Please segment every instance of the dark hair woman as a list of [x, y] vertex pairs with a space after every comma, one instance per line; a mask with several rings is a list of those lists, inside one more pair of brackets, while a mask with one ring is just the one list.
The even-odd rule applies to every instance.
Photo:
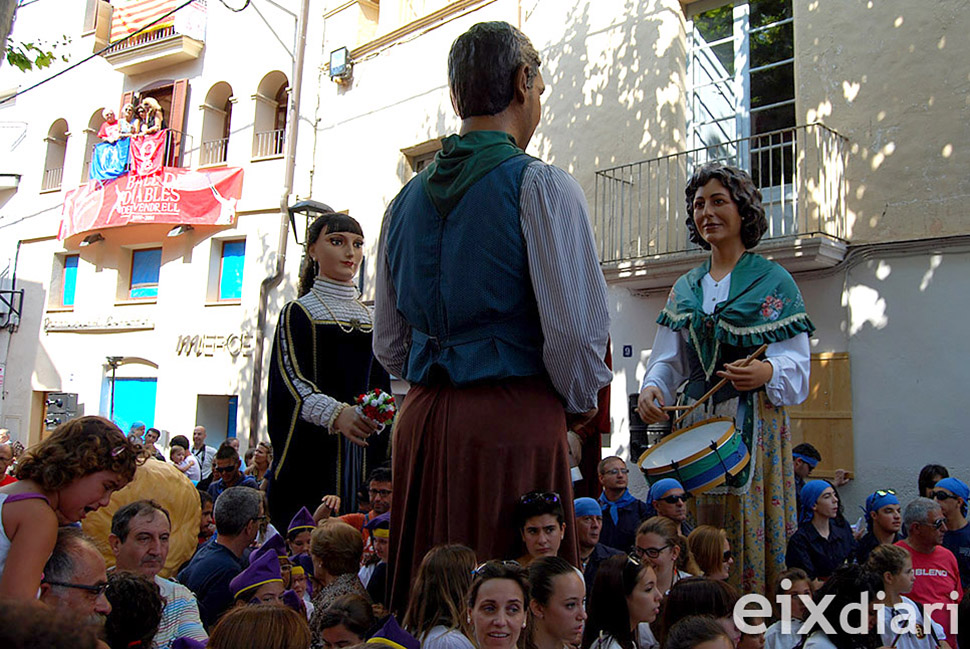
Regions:
[[599, 568], [589, 597], [588, 610], [589, 615], [584, 633], [582, 645], [583, 649], [635, 649], [639, 624], [653, 622], [658, 615], [663, 594], [657, 586], [655, 572], [651, 565], [625, 555], [616, 555], [606, 560]]
[[[688, 227], [692, 241], [711, 252], [709, 259], [677, 280], [657, 321], [659, 325], [638, 401], [639, 416], [648, 424], [670, 419], [661, 406], [673, 405], [675, 390], [686, 379], [683, 403], [695, 402], [721, 379], [729, 380], [704, 406], [691, 412], [679, 426], [689, 426], [711, 415], [735, 418], [746, 446], [755, 457], [735, 476], [727, 478], [729, 495], [710, 502], [700, 496], [698, 506], [714, 501], [726, 511], [724, 523], [730, 546], [740, 552], [732, 573], [740, 573], [745, 592], [763, 592], [774, 577], [769, 571], [779, 564], [787, 527], [794, 515], [795, 490], [790, 478], [792, 455], [789, 437], [774, 432], [789, 427], [785, 406], [801, 403], [807, 397], [810, 362], [809, 336], [814, 330], [797, 286], [786, 269], [751, 252], [768, 228], [760, 193], [747, 172], [715, 162], [696, 169], [685, 189]], [[741, 363], [762, 345], [768, 345], [763, 359]]]
[[530, 586], [529, 625], [529, 635], [527, 645], [529, 649], [563, 649], [581, 644], [587, 616], [585, 609], [585, 584], [582, 574], [577, 569], [560, 557], [548, 556], [538, 558], [531, 563], [528, 569]]
[[354, 279], [363, 260], [364, 234], [358, 222], [348, 215], [330, 212], [319, 217], [307, 228], [306, 253], [300, 276], [298, 299], [283, 306], [272, 349], [267, 410], [274, 462], [269, 488], [271, 520], [277, 529], [284, 529], [302, 506], [314, 511], [324, 495], [335, 494], [341, 498], [346, 511], [356, 511], [356, 493], [370, 471], [387, 459], [389, 434], [375, 435], [378, 425], [358, 414], [352, 405], [357, 395], [377, 388], [389, 391], [389, 377], [372, 355], [372, 318], [370, 308], [363, 303]]
[[944, 466], [937, 464], [928, 464], [921, 469], [918, 479], [918, 484], [919, 496], [929, 498], [933, 497], [932, 493], [935, 486], [938, 481], [949, 476], [948, 470]]

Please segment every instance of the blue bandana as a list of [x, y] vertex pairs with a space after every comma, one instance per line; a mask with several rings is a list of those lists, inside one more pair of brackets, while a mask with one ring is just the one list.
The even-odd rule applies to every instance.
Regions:
[[605, 490], [601, 495], [598, 500], [604, 513], [608, 509], [611, 520], [614, 524], [618, 524], [618, 510], [634, 503], [636, 500], [627, 488], [619, 499], [615, 501], [609, 501], [606, 497]]
[[684, 489], [680, 482], [672, 478], [664, 478], [651, 485], [648, 496], [650, 503], [661, 498], [664, 494], [673, 489]]
[[882, 508], [889, 505], [898, 505], [901, 503], [894, 494], [885, 492], [881, 496], [877, 490], [866, 498], [864, 510], [867, 527], [868, 531], [872, 531], [873, 521], [871, 514], [878, 511]]
[[574, 500], [574, 507], [575, 517], [590, 516], [602, 516], [602, 509], [599, 503], [592, 498], [586, 497], [582, 497]]
[[945, 489], [957, 496], [963, 499], [963, 504], [960, 508], [963, 515], [967, 515], [968, 502], [970, 502], [970, 487], [962, 481], [954, 477], [942, 478], [934, 487]]
[[817, 467], [818, 461], [814, 458], [804, 455], [800, 453], [793, 453], [793, 458], [802, 460], [804, 462], [809, 465], [813, 469]]
[[826, 480], [814, 480], [806, 482], [801, 491], [800, 498], [802, 510], [800, 520], [800, 524], [810, 522], [814, 514], [814, 507], [822, 493], [831, 486]]

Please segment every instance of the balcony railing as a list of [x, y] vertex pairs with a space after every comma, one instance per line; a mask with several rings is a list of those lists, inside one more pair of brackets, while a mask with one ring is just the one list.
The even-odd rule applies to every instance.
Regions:
[[838, 240], [846, 240], [845, 198], [846, 138], [821, 124], [816, 123], [772, 132], [603, 170], [596, 172], [594, 227], [601, 261], [604, 265], [635, 261], [686, 252], [699, 248], [688, 240], [685, 187], [694, 169], [707, 162], [722, 162], [748, 170], [761, 191], [769, 228], [761, 244], [823, 235]]
[[203, 166], [226, 163], [229, 138], [202, 142], [200, 157], [200, 164]]
[[50, 191], [59, 190], [62, 185], [63, 171], [64, 171], [63, 167], [53, 168], [45, 169], [43, 174], [41, 186], [41, 191]]
[[112, 46], [103, 53], [106, 55], [114, 54], [125, 50], [129, 50], [171, 37], [177, 34], [174, 25], [169, 25], [155, 30], [139, 33], [126, 40]]
[[255, 134], [253, 149], [253, 158], [259, 158], [279, 156], [283, 154], [285, 138], [285, 128], [271, 131], [257, 132]]

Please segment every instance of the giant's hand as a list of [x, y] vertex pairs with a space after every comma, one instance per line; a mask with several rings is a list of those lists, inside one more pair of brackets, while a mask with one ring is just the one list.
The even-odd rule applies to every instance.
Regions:
[[650, 424], [668, 420], [668, 415], [660, 408], [665, 405], [662, 391], [657, 386], [651, 385], [647, 385], [640, 393], [637, 405], [637, 411], [640, 417], [645, 423]]
[[743, 360], [739, 360], [725, 365], [724, 370], [716, 372], [717, 376], [728, 379], [737, 390], [746, 392], [758, 389], [767, 383], [773, 377], [773, 368], [770, 362], [757, 360], [751, 360], [746, 366], [742, 366]]

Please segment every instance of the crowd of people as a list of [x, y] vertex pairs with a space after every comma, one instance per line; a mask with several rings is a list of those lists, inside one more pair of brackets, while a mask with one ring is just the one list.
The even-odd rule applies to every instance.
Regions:
[[[759, 191], [746, 171], [716, 162], [696, 169], [685, 189], [689, 238], [711, 255], [675, 283], [662, 312], [636, 408], [644, 422], [701, 426], [712, 417], [735, 427], [736, 452], [709, 462], [702, 482], [674, 459], [672, 475], [651, 476], [644, 501], [629, 492], [630, 463], [620, 456], [601, 457], [600, 440], [610, 381], [609, 311], [582, 190], [569, 175], [524, 153], [541, 116], [542, 79], [537, 51], [523, 34], [507, 23], [481, 23], [455, 40], [449, 56], [449, 86], [463, 129], [442, 141], [442, 152], [390, 203], [382, 226], [373, 312], [353, 283], [363, 256], [363, 229], [347, 214], [325, 213], [309, 226], [298, 298], [283, 307], [273, 344], [266, 400], [270, 440], [240, 455], [237, 439], [208, 447], [205, 427], [169, 439], [168, 459], [158, 445], [160, 431], [135, 424], [127, 435], [105, 418], [89, 416], [67, 421], [16, 460], [15, 478], [0, 488], [0, 634], [3, 647], [121, 647], [487, 649], [941, 649], [962, 645], [963, 588], [970, 578], [969, 486], [936, 464], [919, 475], [919, 496], [903, 505], [891, 487], [869, 495], [861, 524], [850, 526], [837, 491], [848, 478], [841, 470], [831, 482], [810, 477], [823, 458], [811, 444], [792, 445], [785, 406], [801, 403], [808, 391], [810, 318], [788, 271], [752, 252], [768, 228]], [[353, 405], [359, 394], [389, 390], [391, 374], [409, 381], [409, 391], [390, 431]], [[110, 531], [92, 535], [78, 529], [79, 520], [111, 504]], [[180, 521], [164, 484], [191, 491], [190, 516]], [[199, 533], [185, 557], [170, 554], [176, 533]], [[137, 481], [150, 498], [128, 498], [116, 492]]]

